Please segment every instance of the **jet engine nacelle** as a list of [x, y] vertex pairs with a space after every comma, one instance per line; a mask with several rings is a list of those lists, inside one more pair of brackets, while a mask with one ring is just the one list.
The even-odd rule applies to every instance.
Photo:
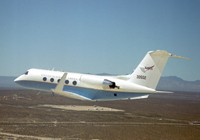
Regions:
[[109, 80], [96, 76], [96, 77], [88, 75], [82, 75], [81, 78], [81, 83], [82, 83], [86, 86], [90, 86], [91, 88], [104, 89], [111, 89], [118, 88], [118, 89], [120, 88], [116, 86], [115, 82], [113, 82]]

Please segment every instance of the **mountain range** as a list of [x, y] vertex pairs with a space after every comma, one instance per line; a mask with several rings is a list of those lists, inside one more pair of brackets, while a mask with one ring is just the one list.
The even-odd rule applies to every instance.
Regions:
[[177, 91], [185, 91], [196, 92], [200, 92], [200, 80], [192, 81], [186, 81], [178, 77], [174, 76], [169, 76], [167, 77], [161, 77], [159, 82], [157, 86], [157, 90], [162, 90]]
[[[174, 76], [169, 76], [167, 77], [161, 77], [156, 89], [158, 90], [175, 91], [185, 91], [196, 92], [200, 92], [200, 80], [194, 81], [186, 81], [178, 77]], [[17, 77], [1, 76], [0, 77], [0, 88], [3, 89], [19, 89], [23, 88], [14, 83], [14, 79]], [[100, 75], [109, 75], [111, 74], [103, 73], [101, 74], [97, 74]]]

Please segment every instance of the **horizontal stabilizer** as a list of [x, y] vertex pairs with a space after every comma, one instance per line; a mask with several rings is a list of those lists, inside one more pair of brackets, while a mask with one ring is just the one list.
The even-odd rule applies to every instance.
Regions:
[[170, 57], [178, 58], [183, 59], [190, 59], [190, 58], [178, 56], [170, 54]]
[[171, 57], [183, 59], [190, 59], [190, 58], [179, 56], [177, 56], [167, 52], [168, 51], [163, 51], [157, 50], [159, 51], [154, 51], [149, 53], [153, 56], [160, 56], [161, 55], [167, 57]]

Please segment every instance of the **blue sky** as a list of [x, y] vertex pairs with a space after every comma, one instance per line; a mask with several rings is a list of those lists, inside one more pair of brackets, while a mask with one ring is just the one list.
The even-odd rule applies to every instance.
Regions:
[[191, 1], [187, 0], [129, 0], [43, 0], [0, 0], [0, 7], [0, 75], [3, 76], [18, 76], [28, 69], [32, 68], [51, 69], [55, 66], [55, 70], [64, 70], [69, 72], [90, 73], [96, 74], [105, 72], [112, 74], [128, 74], [132, 72], [143, 58], [148, 51], [155, 50], [166, 50], [173, 54], [191, 58], [192, 59], [186, 60], [171, 58], [169, 59], [162, 76], [176, 76], [189, 81], [200, 80], [200, 59], [199, 55], [200, 51], [200, 1], [196, 0]]

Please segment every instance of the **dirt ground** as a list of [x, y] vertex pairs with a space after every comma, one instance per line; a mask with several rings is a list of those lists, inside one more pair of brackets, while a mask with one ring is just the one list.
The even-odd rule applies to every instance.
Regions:
[[[200, 139], [200, 93], [176, 92], [173, 94], [155, 94], [146, 99], [134, 100], [128, 100], [99, 102], [81, 101], [73, 100], [59, 96], [52, 96], [52, 94], [44, 92], [38, 93], [38, 91], [30, 90], [0, 90], [0, 139], [21, 139], [36, 140], [34, 139], [53, 140], [78, 140], [76, 139], [85, 140], [97, 139], [106, 140], [134, 140], [132, 139], [153, 140], [157, 139], [166, 140], [183, 140]], [[84, 108], [78, 111], [73, 108]]]

